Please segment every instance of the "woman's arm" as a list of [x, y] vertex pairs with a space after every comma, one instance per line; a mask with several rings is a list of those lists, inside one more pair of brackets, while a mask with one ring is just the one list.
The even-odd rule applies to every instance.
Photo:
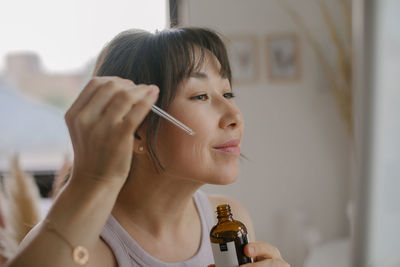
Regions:
[[77, 266], [72, 257], [72, 247], [81, 246], [87, 249], [91, 258], [86, 266], [96, 266], [92, 260], [98, 256], [93, 255], [93, 250], [98, 246], [100, 233], [113, 207], [119, 192], [127, 178], [131, 165], [134, 141], [134, 133], [158, 97], [158, 88], [154, 86], [141, 85], [137, 86], [131, 81], [115, 77], [96, 77], [91, 80], [67, 112], [65, 117], [74, 150], [74, 164], [72, 174], [69, 181], [54, 203], [45, 220], [33, 230], [21, 245], [17, 254], [7, 265], [11, 267], [30, 266], [34, 267], [61, 266]]
[[[59, 233], [64, 237], [74, 246], [82, 246], [88, 249], [89, 253], [89, 263], [85, 266], [92, 266], [93, 260], [96, 256], [95, 249], [100, 240], [99, 235], [112, 209], [120, 188], [110, 185], [106, 185], [91, 183], [76, 183], [70, 182], [64, 189], [54, 203], [46, 218], [54, 225]], [[9, 262], [7, 266], [77, 266], [72, 257], [72, 251], [67, 242], [63, 240], [53, 232], [46, 229], [43, 221], [32, 229], [28, 234], [19, 247], [19, 251], [14, 259]]]

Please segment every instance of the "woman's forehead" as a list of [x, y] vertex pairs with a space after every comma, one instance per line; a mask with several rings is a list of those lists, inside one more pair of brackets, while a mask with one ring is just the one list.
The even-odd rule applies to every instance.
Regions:
[[223, 76], [221, 73], [221, 65], [219, 61], [216, 56], [209, 51], [205, 50], [202, 55], [200, 51], [197, 51], [195, 54], [196, 59], [195, 60], [196, 64], [194, 69], [193, 69], [192, 73], [189, 73], [189, 77], [195, 75], [195, 77], [197, 73], [202, 73], [213, 72], [217, 73], [221, 75], [221, 77]]

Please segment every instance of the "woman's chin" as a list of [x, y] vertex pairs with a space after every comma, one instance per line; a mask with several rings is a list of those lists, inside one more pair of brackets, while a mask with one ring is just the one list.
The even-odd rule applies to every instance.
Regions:
[[226, 176], [220, 175], [222, 176], [212, 177], [212, 178], [209, 183], [209, 184], [220, 185], [228, 185], [233, 183], [237, 180], [238, 176], [239, 175], [234, 175]]

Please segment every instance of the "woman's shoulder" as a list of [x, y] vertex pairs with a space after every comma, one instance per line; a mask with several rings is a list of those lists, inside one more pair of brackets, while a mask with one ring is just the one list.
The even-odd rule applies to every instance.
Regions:
[[234, 219], [240, 221], [245, 224], [246, 227], [251, 241], [255, 241], [255, 235], [253, 223], [250, 215], [247, 209], [238, 201], [231, 197], [223, 195], [217, 194], [210, 194], [206, 193], [212, 207], [215, 208], [219, 205], [224, 204], [229, 204], [231, 208]]

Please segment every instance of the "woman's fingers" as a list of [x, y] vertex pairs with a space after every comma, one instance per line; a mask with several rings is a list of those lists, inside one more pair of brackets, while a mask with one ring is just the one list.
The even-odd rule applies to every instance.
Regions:
[[103, 112], [113, 98], [121, 92], [125, 95], [124, 91], [130, 90], [136, 87], [132, 82], [127, 82], [120, 78], [113, 77], [108, 80], [104, 83], [100, 85], [92, 97], [86, 105], [81, 109], [80, 114], [83, 118], [90, 118], [91, 121], [98, 121], [100, 118]]
[[136, 103], [124, 117], [122, 123], [122, 132], [128, 135], [132, 135], [138, 127], [150, 110], [152, 106], [156, 101], [158, 97], [159, 91], [158, 87], [154, 86], [151, 86], [152, 90], [148, 91], [142, 100]]
[[[65, 117], [67, 124], [72, 122], [71, 121], [74, 117], [75, 119], [79, 116], [82, 120], [82, 121], [86, 121], [93, 118], [92, 113], [87, 107], [94, 97], [98, 94], [100, 89], [104, 87], [104, 85], [112, 81], [118, 82], [124, 86], [128, 87], [134, 85], [132, 81], [124, 79], [117, 77], [93, 77], [90, 81], [81, 92], [77, 98], [66, 113]], [[89, 111], [82, 117], [81, 111], [85, 109]], [[103, 93], [111, 93], [111, 89], [109, 92], [105, 91]]]
[[249, 257], [262, 257], [266, 259], [280, 259], [282, 258], [280, 253], [278, 249], [272, 246], [265, 242], [251, 242], [245, 246], [245, 254]]
[[[248, 267], [290, 267], [290, 265], [283, 260], [280, 253], [278, 249], [272, 246], [265, 242], [251, 242], [245, 246], [245, 252], [246, 256], [250, 257], [255, 258], [255, 262], [246, 264], [239, 266]], [[210, 265], [207, 267], [215, 267], [214, 265]]]
[[129, 90], [123, 90], [116, 92], [113, 98], [109, 103], [104, 112], [101, 119], [107, 123], [115, 124], [121, 122], [134, 105], [139, 104], [140, 101], [145, 98], [147, 94], [153, 90], [158, 90], [157, 86], [151, 85], [152, 86], [146, 85], [139, 85], [133, 89]]
[[94, 95], [99, 85], [100, 85], [106, 81], [113, 77], [93, 77], [88, 83], [80, 93], [76, 100], [74, 102], [69, 109], [69, 112], [75, 114], [79, 112], [90, 100]]
[[94, 179], [121, 185], [127, 178], [131, 165], [132, 152], [134, 141], [133, 134], [142, 121], [157, 98], [158, 94], [158, 87], [146, 85], [137, 86], [131, 81], [117, 77], [95, 77], [88, 84], [65, 116], [74, 150], [74, 173], [81, 179]]
[[253, 263], [243, 264], [245, 265], [239, 265], [242, 267], [290, 267], [290, 265], [282, 259], [267, 259]]

